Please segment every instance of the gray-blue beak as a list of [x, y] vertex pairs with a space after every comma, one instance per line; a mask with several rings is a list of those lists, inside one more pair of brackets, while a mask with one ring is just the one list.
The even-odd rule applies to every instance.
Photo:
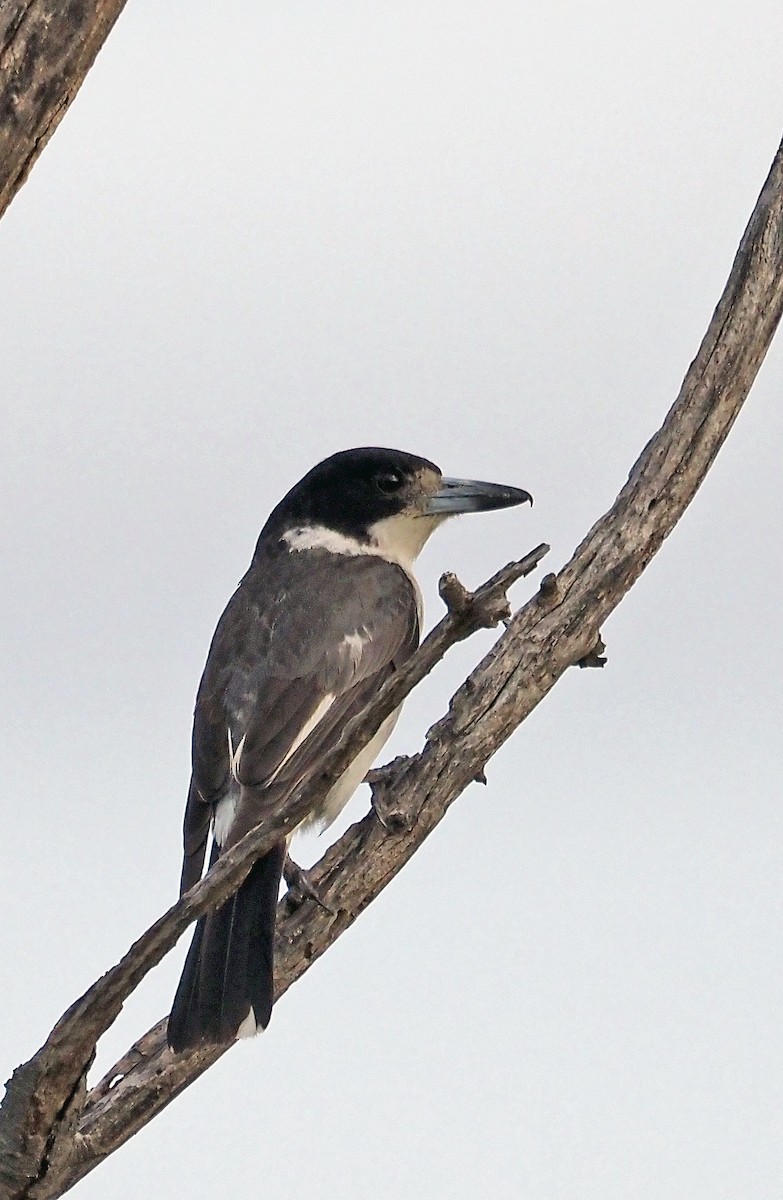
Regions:
[[428, 499], [425, 515], [432, 516], [450, 516], [464, 513], [486, 511], [515, 506], [528, 502], [533, 503], [532, 495], [522, 489], [486, 482], [443, 477], [438, 491]]

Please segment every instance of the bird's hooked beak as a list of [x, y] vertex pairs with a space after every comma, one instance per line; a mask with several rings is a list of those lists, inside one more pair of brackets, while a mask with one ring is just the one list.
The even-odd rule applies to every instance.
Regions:
[[532, 506], [533, 498], [528, 492], [518, 488], [486, 482], [443, 477], [440, 488], [427, 500], [423, 515], [443, 517], [472, 512], [486, 511], [510, 507], [529, 502]]

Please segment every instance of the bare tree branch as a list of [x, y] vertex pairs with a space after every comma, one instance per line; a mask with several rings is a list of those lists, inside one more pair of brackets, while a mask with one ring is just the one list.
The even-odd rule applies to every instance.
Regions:
[[191, 922], [235, 892], [253, 863], [284, 835], [290, 833], [338, 780], [359, 749], [369, 742], [383, 722], [453, 645], [482, 627], [491, 627], [511, 615], [506, 592], [515, 581], [534, 570], [549, 548], [542, 544], [520, 561], [510, 563], [472, 595], [452, 577], [444, 577], [443, 590], [450, 610], [401, 669], [383, 686], [366, 710], [347, 724], [340, 739], [325, 758], [320, 774], [305, 787], [292, 790], [273, 821], [262, 822], [226, 853], [205, 878], [178, 901], [136, 941], [120, 962], [97, 981], [60, 1019], [41, 1050], [14, 1072], [0, 1111], [0, 1184], [11, 1187], [23, 1182], [25, 1195], [39, 1195], [35, 1184], [45, 1171], [51, 1179], [51, 1165], [63, 1153], [73, 1153], [73, 1114], [83, 1103], [84, 1079], [92, 1061], [98, 1039], [115, 1022], [124, 1001], [172, 946]]
[[[690, 502], [733, 423], [771, 340], [783, 306], [783, 148], [778, 154], [741, 244], [728, 283], [699, 352], [662, 427], [643, 452], [612, 509], [595, 525], [560, 575], [546, 577], [539, 592], [510, 622], [509, 628], [453, 698], [448, 714], [431, 729], [421, 754], [396, 761], [374, 784], [374, 805], [383, 813], [383, 823], [371, 812], [330, 849], [310, 876], [331, 912], [307, 901], [292, 913], [283, 902], [279, 923], [276, 966], [278, 997], [323, 953], [399, 870], [470, 781], [481, 776], [484, 764], [571, 664], [597, 658], [600, 625], [637, 578]], [[252, 831], [213, 872], [136, 943], [127, 956], [64, 1015], [43, 1049], [14, 1075], [4, 1107], [3, 1133], [13, 1167], [6, 1196], [57, 1197], [127, 1139], [219, 1057], [221, 1049], [172, 1056], [165, 1046], [163, 1021], [148, 1033], [87, 1096], [83, 1080], [98, 1035], [112, 1022], [124, 998], [190, 921], [236, 886], [253, 859], [284, 830], [294, 827], [318, 790], [327, 789], [362, 740], [367, 741], [383, 719], [456, 637], [503, 615], [495, 600], [530, 561], [511, 565], [473, 598], [451, 580], [442, 588], [451, 610], [411, 662], [411, 671], [384, 688], [371, 708], [348, 729], [316, 785], [290, 798], [283, 821]]]
[[0, 5], [0, 217], [27, 178], [34, 164], [74, 98], [125, 4], [125, 0], [4, 0]]
[[[481, 776], [487, 761], [548, 692], [570, 664], [599, 665], [601, 626], [650, 561], [697, 491], [747, 395], [779, 321], [783, 304], [783, 149], [781, 145], [738, 250], [729, 280], [696, 358], [663, 425], [644, 450], [611, 510], [596, 523], [558, 576], [547, 576], [538, 593], [510, 622], [506, 632], [453, 697], [448, 713], [430, 730], [421, 753], [395, 761], [374, 783], [374, 810], [346, 833], [311, 872], [311, 880], [331, 912], [309, 901], [290, 912], [284, 900], [278, 924], [275, 991], [278, 997], [325, 951], [396, 874], [468, 784]], [[526, 560], [513, 564], [473, 596], [448, 579], [442, 590], [451, 610], [404, 670], [384, 687], [368, 711], [349, 725], [318, 780], [289, 797], [281, 819], [252, 830], [208, 875], [136, 942], [126, 956], [63, 1015], [40, 1051], [13, 1074], [0, 1115], [0, 1197], [44, 1199], [59, 1196], [145, 1124], [224, 1052], [220, 1048], [173, 1056], [165, 1047], [163, 1021], [148, 1032], [89, 1094], [84, 1081], [98, 1036], [113, 1022], [126, 997], [193, 919], [234, 890], [257, 856], [282, 833], [293, 828], [388, 714], [452, 643], [481, 625], [503, 618], [498, 599], [545, 548], [540, 547]]]

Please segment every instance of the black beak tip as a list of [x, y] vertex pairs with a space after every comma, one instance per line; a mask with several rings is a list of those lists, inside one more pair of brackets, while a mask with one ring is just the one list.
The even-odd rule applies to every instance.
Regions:
[[510, 507], [519, 506], [528, 503], [533, 506], [533, 497], [530, 493], [523, 489], [509, 487], [504, 489], [506, 494], [501, 507]]

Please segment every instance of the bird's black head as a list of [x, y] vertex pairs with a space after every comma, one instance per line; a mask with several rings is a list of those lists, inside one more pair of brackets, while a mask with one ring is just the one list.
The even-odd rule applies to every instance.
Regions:
[[[413, 560], [434, 528], [445, 518], [458, 513], [513, 506], [531, 500], [528, 492], [499, 485], [444, 478], [436, 465], [422, 457], [392, 449], [369, 447], [341, 451], [318, 464], [301, 479], [274, 509], [260, 537], [263, 543], [283, 539], [290, 548], [330, 548], [325, 533], [335, 534], [330, 547], [336, 549], [341, 538], [385, 552], [391, 558]], [[320, 543], [312, 531], [319, 531]]]
[[370, 527], [379, 521], [401, 513], [424, 490], [435, 490], [441, 476], [437, 466], [425, 459], [401, 451], [379, 448], [358, 448], [337, 453], [315, 466], [291, 490], [276, 508], [269, 521], [282, 518], [283, 527], [318, 526], [364, 540]]

